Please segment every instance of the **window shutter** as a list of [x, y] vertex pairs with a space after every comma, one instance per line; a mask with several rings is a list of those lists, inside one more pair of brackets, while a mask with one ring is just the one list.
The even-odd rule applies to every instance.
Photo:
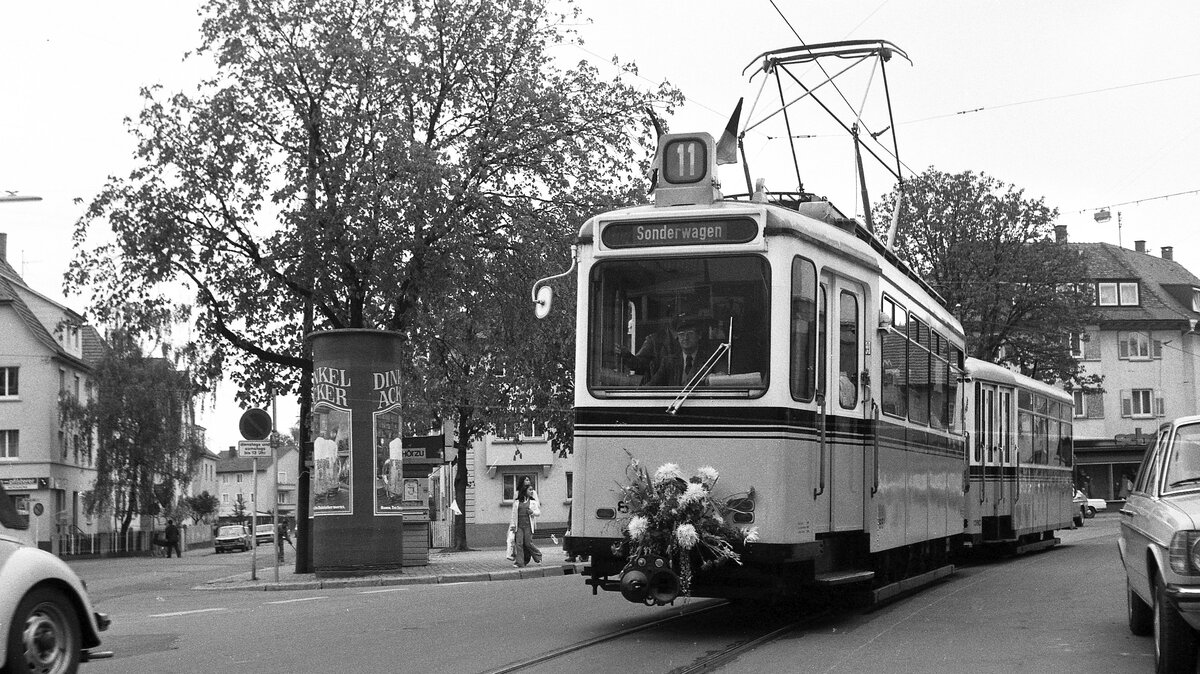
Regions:
[[1157, 359], [1162, 359], [1162, 341], [1156, 339], [1152, 341], [1152, 358]]
[[1127, 389], [1120, 392], [1121, 402], [1121, 417], [1132, 417], [1132, 403], [1130, 393]]
[[1156, 417], [1165, 417], [1165, 401], [1163, 397], [1161, 397], [1161, 391], [1154, 391], [1155, 398], [1154, 405], [1155, 403], [1154, 411]]
[[1123, 332], [1118, 334], [1118, 357], [1121, 359], [1129, 359], [1129, 351], [1128, 334]]
[[1085, 409], [1087, 418], [1092, 419], [1098, 419], [1103, 418], [1103, 394], [1098, 392], [1094, 393], [1085, 393]]
[[1087, 341], [1084, 341], [1084, 360], [1100, 360], [1100, 352], [1099, 333], [1093, 333], [1089, 332], [1083, 334]]

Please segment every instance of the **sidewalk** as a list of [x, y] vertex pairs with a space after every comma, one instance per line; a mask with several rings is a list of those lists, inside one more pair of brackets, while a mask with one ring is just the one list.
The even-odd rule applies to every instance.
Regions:
[[581, 573], [585, 564], [581, 562], [564, 562], [565, 555], [561, 549], [545, 546], [542, 564], [532, 562], [524, 568], [515, 568], [512, 561], [505, 559], [503, 547], [477, 549], [465, 552], [430, 551], [428, 566], [406, 567], [400, 572], [341, 578], [321, 578], [311, 574], [296, 574], [292, 560], [279, 567], [278, 582], [274, 582], [275, 570], [271, 558], [264, 559], [264, 566], [256, 571], [257, 580], [251, 580], [249, 571], [209, 582], [192, 589], [203, 590], [249, 590], [268, 591], [403, 585], [411, 584], [454, 583], [523, 579], [576, 574]]

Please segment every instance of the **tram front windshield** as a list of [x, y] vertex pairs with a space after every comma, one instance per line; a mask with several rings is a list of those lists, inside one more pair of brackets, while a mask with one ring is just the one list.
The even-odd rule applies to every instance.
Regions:
[[666, 391], [695, 386], [697, 393], [725, 391], [755, 392], [765, 389], [768, 380], [770, 269], [764, 258], [748, 256], [647, 258], [601, 261], [592, 269], [590, 281], [588, 382], [592, 390]]

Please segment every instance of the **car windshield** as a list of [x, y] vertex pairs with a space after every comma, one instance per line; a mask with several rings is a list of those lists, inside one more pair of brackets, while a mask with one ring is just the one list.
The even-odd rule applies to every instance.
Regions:
[[245, 531], [243, 527], [239, 526], [224, 526], [219, 529], [218, 536], [229, 536], [242, 535]]
[[1172, 488], [1188, 486], [1200, 486], [1200, 424], [1180, 425], [1176, 430], [1168, 456], [1165, 471], [1165, 477], [1168, 488]]
[[760, 390], [766, 386], [770, 281], [766, 260], [756, 256], [653, 258], [604, 261], [593, 268], [591, 281], [588, 378], [591, 389], [680, 390], [693, 376], [705, 390], [733, 389]]

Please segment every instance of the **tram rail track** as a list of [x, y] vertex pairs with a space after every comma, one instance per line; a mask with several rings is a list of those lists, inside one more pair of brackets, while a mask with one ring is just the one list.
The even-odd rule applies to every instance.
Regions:
[[[720, 609], [732, 606], [732, 601], [719, 600], [695, 609], [687, 610], [640, 624], [621, 629], [551, 650], [487, 671], [482, 674], [511, 674], [528, 670], [540, 665], [590, 648], [689, 619]], [[671, 674], [701, 674], [714, 671], [747, 653], [828, 616], [830, 611], [824, 609], [784, 621], [782, 625], [775, 624], [756, 636], [739, 640], [704, 655], [693, 662], [670, 670]]]

